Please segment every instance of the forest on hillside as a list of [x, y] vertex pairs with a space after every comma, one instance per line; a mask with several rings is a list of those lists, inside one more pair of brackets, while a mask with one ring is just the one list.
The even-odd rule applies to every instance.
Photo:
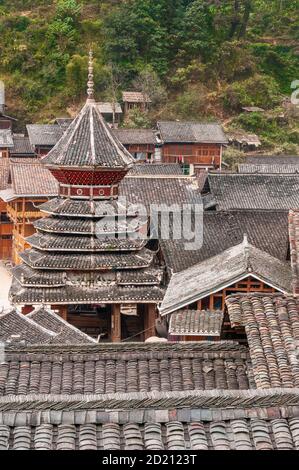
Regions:
[[[88, 53], [89, 47], [93, 48], [95, 59], [95, 79], [97, 100], [119, 100], [123, 89], [136, 89], [150, 94], [153, 104], [149, 113], [133, 113], [124, 125], [135, 127], [149, 127], [157, 119], [175, 119], [220, 120], [229, 128], [259, 133], [266, 151], [299, 153], [299, 137], [298, 116], [294, 109], [285, 113], [282, 103], [292, 95], [291, 83], [299, 77], [299, 0], [55, 0], [0, 0], [0, 78], [5, 82], [10, 113], [18, 117], [20, 125], [25, 122], [50, 122], [55, 116], [73, 115], [85, 98]], [[265, 113], [242, 113], [243, 106], [257, 106], [265, 109]]]

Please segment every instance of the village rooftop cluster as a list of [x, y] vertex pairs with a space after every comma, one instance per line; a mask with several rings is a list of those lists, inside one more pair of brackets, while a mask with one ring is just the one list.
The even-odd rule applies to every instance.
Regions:
[[[290, 156], [264, 156], [251, 152], [235, 173], [221, 164], [223, 151], [232, 141], [219, 123], [179, 122], [158, 122], [155, 129], [126, 129], [114, 124], [133, 106], [150, 107], [150, 101], [139, 92], [124, 92], [123, 107], [95, 101], [92, 54], [90, 54], [87, 101], [75, 118], [57, 118], [53, 125], [29, 124], [25, 135], [14, 134], [15, 121], [3, 107], [0, 114], [0, 258], [11, 274], [9, 305], [0, 312], [0, 341], [5, 349], [0, 365], [0, 449], [73, 450], [299, 450], [299, 158]], [[146, 208], [176, 205], [177, 213], [169, 218], [170, 237], [161, 237], [161, 218], [156, 218], [154, 232], [148, 237], [148, 222], [120, 204], [122, 199]], [[195, 232], [202, 230], [201, 245], [186, 250], [187, 236], [173, 237], [187, 207], [191, 208], [188, 216]], [[201, 226], [197, 226], [195, 206], [201, 208]], [[107, 209], [107, 203], [113, 210], [113, 218]]]

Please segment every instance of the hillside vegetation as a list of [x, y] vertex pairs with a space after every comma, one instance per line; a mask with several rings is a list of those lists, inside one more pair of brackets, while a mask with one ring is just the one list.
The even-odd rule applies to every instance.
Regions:
[[[132, 113], [126, 124], [132, 126], [149, 126], [158, 118], [177, 119], [220, 119], [230, 128], [240, 128], [250, 132], [256, 132], [261, 136], [265, 150], [298, 153], [299, 139], [298, 117], [295, 110], [282, 108], [283, 99], [292, 95], [291, 83], [299, 77], [299, 37], [298, 0], [105, 0], [55, 0], [0, 0], [0, 78], [5, 81], [10, 112], [18, 117], [20, 126], [26, 121], [47, 122], [59, 115], [74, 114], [85, 97], [88, 48], [92, 46], [95, 57], [95, 76], [97, 99], [102, 100], [120, 99], [121, 89], [138, 89], [149, 94], [154, 104], [149, 114]], [[253, 105], [265, 108], [265, 113], [243, 114], [242, 107]]]

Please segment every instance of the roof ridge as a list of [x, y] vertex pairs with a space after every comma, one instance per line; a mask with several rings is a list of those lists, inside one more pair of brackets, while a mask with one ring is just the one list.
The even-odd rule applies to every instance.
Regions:
[[[87, 106], [87, 102], [85, 104], [77, 116], [72, 122], [69, 127], [68, 126], [67, 132], [69, 132], [69, 138], [65, 143], [62, 150], [61, 154], [62, 156], [65, 149], [66, 148], [67, 148], [70, 142], [82, 121], [84, 113], [83, 112]], [[41, 158], [41, 162], [47, 165], [47, 161], [55, 149], [59, 146], [61, 141], [65, 135], [67, 133], [63, 133], [59, 140], [46, 156]]]
[[261, 408], [269, 407], [269, 403], [275, 403], [276, 406], [282, 406], [288, 404], [288, 406], [298, 406], [299, 402], [299, 391], [295, 388], [271, 388], [267, 389], [235, 390], [225, 390], [221, 389], [209, 390], [174, 391], [166, 392], [130, 392], [99, 394], [86, 394], [60, 395], [54, 394], [8, 395], [0, 397], [0, 411], [8, 411], [12, 409], [12, 404], [14, 410], [27, 410], [31, 409], [34, 403], [34, 410], [65, 410], [104, 409], [132, 409], [139, 410], [157, 407], [164, 409], [175, 406], [180, 408], [189, 407], [227, 408], [229, 406], [249, 408], [257, 405]]

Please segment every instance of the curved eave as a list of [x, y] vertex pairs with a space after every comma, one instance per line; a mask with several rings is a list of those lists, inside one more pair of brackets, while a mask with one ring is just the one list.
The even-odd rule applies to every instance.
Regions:
[[[87, 252], [85, 253], [96, 252], [102, 253], [109, 252], [137, 252], [144, 248], [146, 241], [141, 239], [139, 243], [129, 243], [129, 239], [127, 246], [122, 246], [117, 243], [113, 245], [113, 240], [109, 241], [103, 242], [103, 246], [91, 246], [93, 245], [82, 247], [84, 246], [78, 246], [78, 248], [71, 247], [57, 246], [50, 246], [52, 240], [45, 240], [44, 245], [42, 242], [42, 238], [37, 233], [31, 236], [26, 238], [26, 241], [34, 248], [40, 251], [49, 252]], [[61, 241], [63, 246], [63, 242], [67, 241], [68, 237], [60, 237], [63, 239]], [[100, 240], [96, 239], [95, 243]], [[123, 240], [124, 242], [127, 240]]]
[[[118, 271], [130, 269], [135, 269], [148, 268], [151, 264], [153, 260], [154, 254], [148, 250], [144, 254], [144, 259], [141, 254], [133, 254], [131, 261], [129, 258], [129, 254], [119, 254], [119, 260], [112, 261], [106, 263], [102, 260], [94, 259], [101, 256], [103, 259], [106, 255], [101, 255], [93, 254], [88, 256], [77, 254], [70, 255], [68, 254], [59, 254], [59, 266], [52, 253], [46, 254], [29, 249], [21, 253], [20, 257], [24, 263], [33, 269], [51, 271]], [[73, 256], [73, 259], [68, 258], [68, 256]], [[110, 254], [107, 256], [114, 256]], [[116, 258], [118, 255], [114, 254]]]
[[[42, 221], [48, 219], [41, 219], [32, 224], [37, 231], [37, 232], [44, 233], [55, 234], [69, 236], [75, 235], [90, 236], [94, 235], [94, 230], [85, 231], [67, 230], [60, 230], [53, 228], [48, 228], [40, 227], [38, 224]], [[141, 230], [142, 226], [136, 226], [135, 230], [131, 229], [130, 230], [126, 227], [108, 230], [101, 232], [97, 231], [98, 234], [109, 237], [109, 236], [117, 234], [118, 235], [126, 235], [135, 234]]]
[[92, 171], [96, 172], [115, 171], [125, 171], [130, 169], [136, 163], [132, 162], [122, 166], [114, 166], [112, 167], [107, 164], [107, 166], [89, 165], [79, 166], [77, 167], [73, 165], [64, 165], [57, 163], [58, 164], [50, 163], [44, 163], [44, 166], [49, 170], [54, 170], [56, 171], [60, 169], [62, 170], [77, 171]]
[[73, 218], [98, 218], [100, 219], [104, 217], [108, 217], [106, 215], [88, 214], [79, 214], [60, 212], [54, 212], [49, 210], [41, 209], [39, 211], [45, 214], [56, 216], [63, 216]]
[[284, 295], [289, 295], [291, 294], [290, 290], [288, 291], [283, 287], [276, 282], [266, 278], [263, 276], [251, 271], [245, 271], [233, 277], [227, 281], [220, 284], [213, 288], [204, 290], [189, 297], [185, 299], [181, 299], [179, 303], [172, 303], [168, 305], [163, 306], [162, 303], [160, 310], [160, 315], [163, 316], [170, 314], [209, 296], [220, 292], [224, 289], [229, 287], [250, 277], [252, 277], [266, 284]]
[[117, 214], [109, 216], [109, 214], [97, 214], [93, 213], [87, 214], [88, 213], [79, 214], [64, 212], [56, 212], [39, 208], [39, 211], [46, 214], [56, 216], [62, 217], [77, 218], [92, 218], [94, 219], [111, 218], [112, 221], [115, 217], [117, 217], [121, 216], [126, 217], [122, 214]]
[[160, 304], [164, 296], [165, 292], [162, 288], [155, 286], [149, 288], [145, 287], [131, 287], [123, 288], [123, 287], [92, 289], [79, 288], [74, 291], [67, 286], [63, 288], [55, 289], [24, 289], [14, 285], [9, 294], [10, 301], [15, 304], [24, 305], [32, 303], [36, 305], [45, 304], [66, 305], [72, 303], [82, 305], [98, 303], [113, 304], [130, 304], [134, 303], [141, 304]]

